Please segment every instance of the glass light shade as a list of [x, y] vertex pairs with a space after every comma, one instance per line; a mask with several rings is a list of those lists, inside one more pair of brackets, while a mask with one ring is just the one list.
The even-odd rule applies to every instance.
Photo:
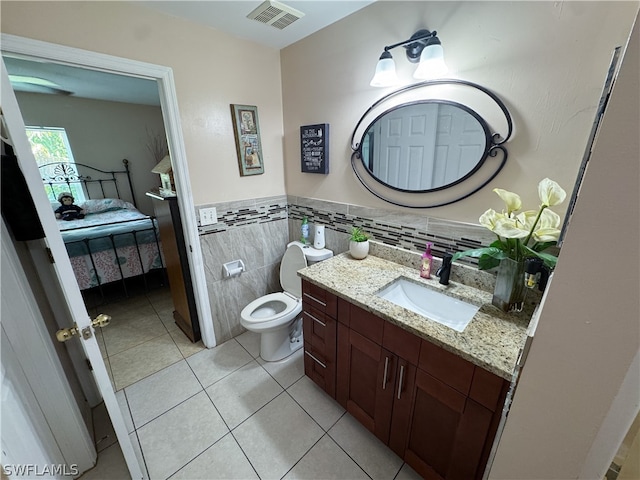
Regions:
[[425, 47], [420, 56], [420, 62], [413, 76], [418, 79], [429, 79], [440, 78], [447, 74], [448, 68], [444, 62], [443, 49], [440, 44], [433, 44]]
[[396, 72], [394, 60], [388, 52], [384, 52], [377, 63], [374, 76], [370, 82], [370, 86], [379, 87], [384, 87], [397, 85], [399, 82]]

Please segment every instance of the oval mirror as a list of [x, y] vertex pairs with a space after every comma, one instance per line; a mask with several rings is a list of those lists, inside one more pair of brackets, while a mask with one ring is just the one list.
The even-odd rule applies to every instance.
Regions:
[[357, 123], [351, 138], [352, 155], [351, 163], [355, 176], [367, 190], [382, 200], [400, 206], [414, 208], [432, 208], [450, 204], [468, 197], [486, 186], [504, 167], [508, 155], [505, 146], [513, 131], [513, 123], [507, 107], [493, 92], [475, 83], [456, 79], [439, 79], [408, 85], [389, 93], [372, 104], [365, 112]]
[[360, 142], [360, 157], [364, 167], [373, 178], [387, 187], [404, 192], [427, 192], [446, 188], [463, 180], [475, 172], [486, 158], [490, 141], [490, 133], [486, 124], [473, 110], [457, 103], [433, 100], [399, 105], [383, 113], [366, 129]]

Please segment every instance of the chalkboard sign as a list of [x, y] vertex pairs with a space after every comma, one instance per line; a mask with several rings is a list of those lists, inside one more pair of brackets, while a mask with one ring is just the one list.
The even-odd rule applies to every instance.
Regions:
[[329, 124], [318, 124], [314, 125], [300, 126], [301, 156], [301, 168], [303, 173], [314, 173], [329, 174]]

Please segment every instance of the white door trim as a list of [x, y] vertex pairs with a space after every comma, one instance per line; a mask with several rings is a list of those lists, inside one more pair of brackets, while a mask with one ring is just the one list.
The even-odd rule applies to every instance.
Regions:
[[216, 346], [216, 342], [204, 270], [204, 266], [187, 163], [176, 92], [172, 68], [70, 47], [7, 34], [0, 34], [0, 40], [3, 52], [32, 57], [38, 59], [48, 60], [78, 67], [99, 70], [120, 75], [137, 76], [156, 80], [158, 84], [164, 122], [173, 169], [176, 173], [175, 177], [178, 203], [182, 214], [184, 236], [189, 247], [187, 252], [199, 320], [200, 329], [204, 345], [209, 348]]

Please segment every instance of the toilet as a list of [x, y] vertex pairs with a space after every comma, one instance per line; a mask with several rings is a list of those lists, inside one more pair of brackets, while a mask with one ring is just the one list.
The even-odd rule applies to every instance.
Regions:
[[295, 241], [288, 244], [280, 266], [280, 282], [284, 291], [265, 295], [249, 303], [241, 312], [241, 325], [246, 329], [260, 334], [260, 357], [266, 361], [275, 361], [283, 359], [302, 347], [303, 343], [302, 328], [302, 279], [297, 275], [297, 271], [310, 265], [333, 256], [333, 252], [325, 248], [321, 249], [316, 249], [309, 245]]

